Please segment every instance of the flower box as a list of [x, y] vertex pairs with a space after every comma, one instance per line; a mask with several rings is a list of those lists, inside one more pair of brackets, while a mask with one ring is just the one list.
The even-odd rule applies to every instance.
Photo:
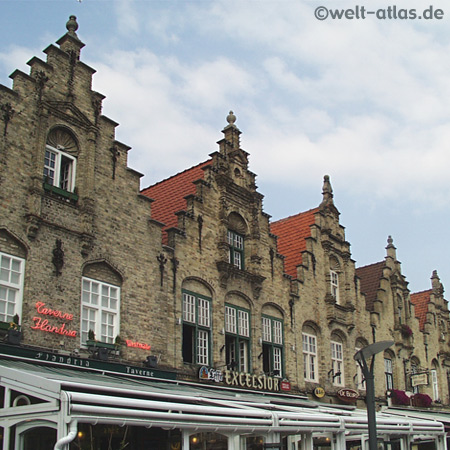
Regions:
[[90, 347], [105, 348], [111, 350], [117, 350], [118, 347], [119, 346], [113, 343], [107, 343], [99, 341], [93, 340], [87, 340], [86, 343], [87, 346]]
[[406, 393], [405, 391], [394, 389], [393, 388], [390, 392], [390, 397], [392, 401], [392, 404], [399, 406], [409, 406], [410, 404], [410, 398]]
[[43, 186], [45, 190], [64, 198], [65, 198], [75, 203], [78, 201], [78, 196], [76, 193], [70, 192], [60, 188], [44, 182]]
[[411, 398], [411, 403], [413, 406], [420, 407], [425, 407], [427, 408], [431, 406], [432, 402], [432, 400], [430, 396], [426, 394], [416, 393], [418, 394], [414, 394]]

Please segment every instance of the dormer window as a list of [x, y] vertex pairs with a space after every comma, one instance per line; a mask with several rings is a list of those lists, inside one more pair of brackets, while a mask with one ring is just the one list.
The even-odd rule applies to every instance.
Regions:
[[244, 238], [242, 235], [228, 229], [227, 236], [227, 242], [229, 246], [229, 263], [232, 264], [239, 269], [244, 269]]
[[44, 182], [48, 184], [69, 192], [73, 192], [75, 185], [76, 159], [67, 153], [59, 149], [57, 149], [47, 145], [45, 150], [44, 169]]

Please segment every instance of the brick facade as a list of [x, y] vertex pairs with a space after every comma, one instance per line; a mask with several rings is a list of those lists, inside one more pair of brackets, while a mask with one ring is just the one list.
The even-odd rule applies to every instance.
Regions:
[[[325, 389], [327, 402], [339, 403], [336, 392], [343, 387], [363, 391], [353, 356], [358, 349], [379, 340], [395, 340], [395, 344], [384, 355], [392, 360], [394, 389], [410, 391], [412, 358], [418, 360], [417, 370], [437, 370], [440, 403], [449, 404], [447, 373], [450, 362], [448, 309], [437, 274], [433, 273], [432, 288], [424, 300], [414, 302], [390, 239], [385, 261], [369, 267], [356, 269], [334, 199], [329, 177], [324, 178], [322, 203], [313, 210], [272, 223], [262, 207], [263, 196], [256, 190], [255, 175], [249, 169], [249, 155], [241, 148], [235, 115], [230, 112], [218, 150], [200, 165], [139, 191], [140, 174], [126, 166], [129, 147], [115, 140], [115, 122], [101, 114], [103, 96], [90, 88], [94, 70], [80, 60], [81, 42], [76, 34], [75, 18], [68, 22], [68, 33], [46, 49], [46, 62], [34, 57], [29, 61], [30, 74], [14, 71], [12, 89], [0, 85], [0, 105], [4, 111], [0, 141], [0, 253], [23, 262], [23, 301], [19, 311], [23, 345], [91, 356], [84, 341], [80, 341], [82, 326], [83, 279], [106, 288], [119, 289], [121, 307], [113, 314], [121, 320], [111, 329], [124, 340], [150, 344], [160, 368], [176, 371], [181, 379], [197, 380], [201, 364], [224, 370], [231, 362], [258, 376], [263, 373], [289, 379], [293, 391], [312, 395], [317, 386]], [[59, 180], [43, 176], [49, 149], [54, 153], [59, 171], [68, 170], [73, 187], [56, 188]], [[121, 345], [119, 361], [140, 365], [149, 353], [139, 348]], [[387, 405], [384, 357], [376, 361], [376, 395], [381, 403]], [[33, 329], [37, 320], [46, 318], [51, 325], [76, 329], [77, 337]], [[305, 377], [303, 335], [310, 336], [316, 347], [309, 353], [315, 369]], [[72, 321], [38, 313], [35, 303], [44, 302], [47, 308], [73, 315]], [[433, 395], [431, 381], [419, 391]], [[196, 309], [191, 319], [187, 310], [190, 300]], [[236, 314], [236, 330], [232, 331], [232, 314]], [[102, 333], [98, 315], [96, 339]], [[202, 353], [197, 345], [204, 338]], [[406, 325], [413, 335], [405, 336]]]

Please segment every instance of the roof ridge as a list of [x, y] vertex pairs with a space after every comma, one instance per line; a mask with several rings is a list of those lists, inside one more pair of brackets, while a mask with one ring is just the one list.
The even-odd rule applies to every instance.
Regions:
[[363, 269], [373, 266], [379, 265], [381, 264], [385, 264], [385, 260], [381, 261], [365, 265], [366, 266], [357, 267], [356, 270]]
[[411, 293], [410, 292], [410, 296], [415, 295], [426, 293], [430, 293], [434, 290], [432, 289], [427, 289], [425, 290], [419, 291]]
[[314, 207], [316, 208], [312, 208], [306, 211], [300, 212], [287, 217], [282, 218], [275, 221], [272, 221], [271, 224], [273, 224], [288, 220], [299, 216], [305, 214], [309, 213], [313, 211], [319, 210], [319, 207]]
[[169, 177], [159, 181], [147, 187], [142, 189], [141, 192], [142, 192], [149, 189], [154, 187], [160, 184], [168, 181], [174, 178], [198, 167], [204, 165], [209, 162], [213, 160], [211, 158], [207, 160], [206, 160], [195, 165], [182, 171], [170, 176]]

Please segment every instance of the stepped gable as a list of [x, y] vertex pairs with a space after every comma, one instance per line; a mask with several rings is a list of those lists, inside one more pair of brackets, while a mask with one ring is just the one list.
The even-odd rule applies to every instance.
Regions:
[[315, 215], [319, 210], [319, 208], [315, 208], [308, 211], [297, 214], [271, 223], [270, 225], [271, 233], [278, 236], [277, 245], [277, 249], [278, 253], [284, 256], [284, 267], [285, 273], [297, 279], [297, 266], [302, 264], [302, 252], [306, 250], [306, 238], [311, 237], [311, 226], [315, 224]]
[[210, 159], [195, 166], [157, 183], [142, 190], [141, 194], [154, 200], [152, 203], [152, 219], [160, 222], [164, 224], [163, 233], [163, 243], [167, 245], [168, 236], [166, 230], [170, 228], [178, 226], [178, 217], [174, 214], [180, 211], [186, 210], [187, 204], [185, 197], [196, 193], [196, 186], [194, 182], [200, 179], [204, 179], [204, 168], [212, 164]]
[[377, 297], [377, 292], [380, 286], [380, 280], [383, 274], [383, 270], [385, 266], [385, 261], [380, 261], [382, 262], [375, 263], [365, 266], [356, 269], [356, 274], [360, 280], [360, 289], [363, 294], [365, 294], [366, 302], [366, 309], [372, 312], [374, 303]]
[[432, 289], [410, 294], [411, 303], [415, 306], [415, 316], [419, 321], [420, 330], [423, 331], [424, 329], [427, 314], [428, 310], [428, 305], [430, 301], [430, 297], [432, 293]]

